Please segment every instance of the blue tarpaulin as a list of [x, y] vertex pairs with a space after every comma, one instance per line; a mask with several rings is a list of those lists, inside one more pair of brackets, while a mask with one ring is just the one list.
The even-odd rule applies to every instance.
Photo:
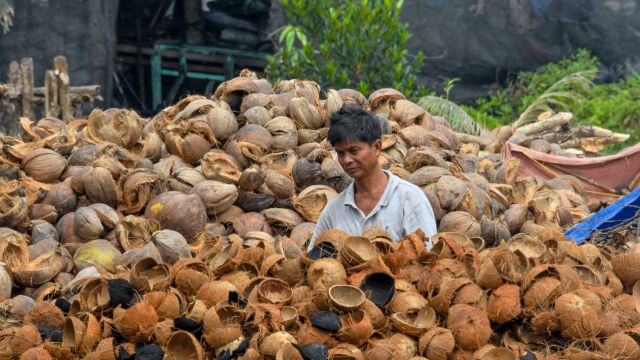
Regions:
[[605, 231], [614, 228], [631, 220], [635, 217], [638, 212], [640, 205], [640, 187], [614, 203], [571, 227], [565, 234], [569, 240], [574, 240], [578, 245], [586, 241], [595, 231]]

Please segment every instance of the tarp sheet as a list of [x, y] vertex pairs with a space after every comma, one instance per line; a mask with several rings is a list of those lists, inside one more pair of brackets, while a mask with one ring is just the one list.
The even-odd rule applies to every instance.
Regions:
[[606, 231], [622, 224], [634, 218], [640, 208], [640, 189], [637, 189], [626, 196], [620, 199], [611, 205], [601, 210], [589, 217], [578, 223], [573, 225], [565, 234], [569, 240], [573, 240], [578, 244], [585, 242], [595, 231]]
[[[614, 190], [626, 189], [640, 170], [640, 144], [627, 148], [615, 155], [589, 158], [571, 158], [543, 153], [521, 146], [506, 142], [503, 148], [503, 154], [506, 159], [513, 157], [518, 158], [521, 162], [518, 176], [538, 176], [546, 179], [550, 179], [558, 175], [572, 175], [580, 179], [589, 199], [595, 201], [613, 201], [620, 197], [615, 195]], [[583, 179], [591, 179], [601, 186], [596, 185]], [[633, 186], [632, 190], [638, 187], [638, 181]]]

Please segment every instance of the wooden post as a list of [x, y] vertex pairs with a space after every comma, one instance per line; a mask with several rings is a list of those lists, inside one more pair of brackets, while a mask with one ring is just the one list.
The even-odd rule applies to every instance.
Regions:
[[70, 82], [68, 70], [68, 64], [65, 56], [56, 56], [54, 59], [54, 66], [56, 74], [58, 78], [58, 96], [60, 105], [61, 115], [62, 120], [66, 122], [70, 121], [73, 117], [73, 113], [69, 96], [69, 92]]
[[21, 92], [22, 88], [21, 76], [20, 67], [19, 63], [15, 61], [10, 62], [8, 78], [9, 78], [9, 96], [12, 98], [17, 98]]
[[33, 89], [34, 85], [33, 72], [33, 58], [23, 58], [20, 63], [20, 67], [22, 80], [22, 116], [26, 117], [35, 122], [35, 115], [33, 107]]
[[59, 118], [60, 114], [60, 108], [58, 100], [58, 78], [53, 70], [47, 70], [45, 73], [45, 77], [44, 81], [45, 87], [45, 116], [50, 117]]
[[22, 89], [22, 83], [20, 65], [17, 61], [11, 61], [9, 68], [8, 79], [9, 81], [8, 86], [9, 86], [7, 94], [8, 98], [3, 99], [3, 107], [7, 114], [5, 127], [7, 134], [16, 135], [19, 130], [19, 124], [20, 106], [18, 103]]

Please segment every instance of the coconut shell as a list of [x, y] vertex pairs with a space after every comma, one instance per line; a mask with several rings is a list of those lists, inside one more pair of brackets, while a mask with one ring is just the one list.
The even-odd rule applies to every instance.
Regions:
[[456, 232], [464, 234], [470, 237], [479, 237], [481, 234], [481, 228], [479, 222], [468, 213], [460, 211], [453, 211], [445, 215], [440, 221], [438, 229], [439, 232]]
[[87, 197], [92, 203], [104, 203], [112, 207], [117, 207], [119, 197], [120, 195], [117, 186], [110, 171], [102, 167], [95, 167], [83, 176], [84, 180], [84, 185], [83, 187]]
[[470, 351], [476, 350], [487, 343], [493, 332], [486, 314], [481, 310], [465, 304], [457, 304], [450, 308], [446, 320], [447, 326], [453, 333], [457, 344], [463, 349]]
[[490, 320], [497, 323], [502, 324], [518, 317], [521, 313], [520, 298], [520, 290], [519, 286], [512, 284], [504, 284], [491, 293], [488, 300], [487, 307], [487, 314]]
[[583, 299], [579, 296], [571, 293], [567, 293], [559, 296], [555, 302], [555, 309], [556, 313], [559, 317], [561, 326], [562, 335], [573, 338], [587, 338], [596, 335], [600, 330], [599, 310], [590, 305]]
[[265, 179], [264, 183], [267, 187], [271, 193], [280, 199], [287, 199], [292, 197], [295, 193], [295, 185], [293, 179], [289, 176], [279, 172], [271, 170], [267, 170]]
[[146, 208], [145, 217], [158, 223], [155, 230], [164, 229], [169, 229], [174, 230], [180, 233], [189, 241], [193, 241], [200, 232], [204, 230], [204, 227], [207, 222], [207, 210], [200, 197], [194, 194], [190, 195], [186, 195], [178, 192], [170, 191], [161, 194], [152, 199]]
[[618, 278], [625, 284], [633, 284], [640, 280], [640, 271], [636, 270], [640, 268], [640, 253], [624, 253], [615, 256], [611, 259], [611, 263], [613, 267], [613, 271]]
[[190, 190], [190, 194], [198, 195], [207, 209], [207, 214], [213, 216], [221, 214], [230, 208], [238, 197], [238, 192], [236, 186], [234, 185], [212, 180], [205, 180], [197, 184]]
[[220, 150], [211, 150], [204, 155], [201, 161], [202, 171], [203, 175], [209, 180], [214, 180], [224, 182], [224, 183], [235, 184], [239, 181], [242, 171], [239, 163], [230, 155]]
[[346, 284], [346, 273], [342, 264], [336, 260], [331, 258], [321, 258], [312, 263], [307, 270], [307, 284], [313, 287], [321, 287], [328, 288], [334, 285]]
[[425, 355], [428, 359], [441, 360], [446, 360], [453, 351], [455, 346], [455, 340], [453, 335], [450, 330], [444, 328], [434, 327], [421, 336], [419, 340], [419, 354]]
[[118, 331], [126, 338], [131, 341], [144, 340], [148, 340], [153, 334], [155, 327], [158, 322], [158, 316], [153, 306], [144, 302], [140, 302], [126, 310], [122, 318], [117, 326]]
[[632, 359], [640, 357], [640, 348], [634, 338], [624, 333], [616, 333], [609, 337], [603, 344], [603, 350], [604, 354], [613, 359]]
[[167, 339], [166, 348], [165, 359], [175, 359], [204, 360], [205, 358], [204, 350], [198, 340], [190, 333], [186, 331], [176, 331]]

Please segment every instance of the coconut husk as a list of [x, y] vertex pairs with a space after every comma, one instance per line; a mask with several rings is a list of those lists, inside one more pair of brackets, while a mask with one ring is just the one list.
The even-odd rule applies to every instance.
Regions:
[[166, 345], [166, 350], [165, 359], [179, 359], [202, 360], [205, 358], [204, 350], [197, 339], [190, 333], [185, 331], [175, 331], [168, 339]]
[[195, 295], [202, 285], [208, 281], [211, 277], [211, 270], [205, 263], [197, 259], [181, 259], [170, 268], [170, 279], [172, 284], [186, 296], [191, 296]]
[[410, 336], [419, 337], [432, 327], [437, 322], [435, 310], [428, 306], [415, 313], [412, 312], [408, 313], [396, 313], [391, 316], [391, 320], [395, 328], [399, 331]]
[[7, 329], [0, 332], [0, 358], [12, 359], [18, 357], [29, 349], [41, 345], [42, 340], [39, 332], [35, 325], [25, 325], [25, 326]]
[[331, 258], [321, 258], [312, 263], [308, 268], [307, 273], [307, 284], [313, 288], [320, 287], [328, 288], [334, 285], [346, 284], [346, 273], [342, 264], [336, 260]]
[[640, 253], [625, 253], [614, 256], [611, 260], [611, 263], [613, 267], [613, 271], [618, 278], [625, 284], [633, 284], [640, 280], [640, 273], [635, 269], [638, 269], [640, 265]]
[[586, 302], [585, 300], [576, 294], [567, 293], [559, 296], [555, 302], [555, 310], [560, 320], [562, 335], [573, 338], [586, 338], [594, 336], [600, 332], [599, 314], [599, 310]]
[[451, 330], [458, 345], [463, 349], [470, 351], [476, 350], [486, 343], [489, 339], [492, 333], [489, 320], [483, 311], [465, 304], [458, 304], [451, 307], [446, 320], [447, 326]]
[[156, 259], [150, 258], [144, 258], [135, 262], [132, 267], [130, 274], [130, 280], [133, 286], [142, 293], [165, 290], [169, 287], [171, 280], [169, 267], [163, 263], [159, 263]]
[[441, 360], [445, 360], [453, 352], [455, 345], [454, 337], [450, 330], [444, 328], [434, 327], [421, 336], [419, 340], [419, 354], [426, 356], [428, 359]]
[[481, 228], [479, 222], [469, 214], [461, 211], [453, 211], [445, 215], [440, 221], [438, 229], [439, 232], [455, 232], [464, 234], [470, 237], [477, 237], [481, 235]]
[[288, 232], [304, 221], [297, 213], [292, 210], [288, 209], [280, 208], [270, 208], [264, 210], [260, 212], [266, 219], [266, 220], [271, 226], [282, 230]]
[[261, 282], [256, 288], [259, 301], [275, 304], [282, 304], [286, 303], [291, 300], [292, 293], [291, 289], [287, 283], [281, 280], [273, 278], [269, 278]]
[[504, 284], [492, 292], [489, 297], [487, 305], [487, 314], [490, 320], [502, 324], [518, 317], [521, 313], [520, 296], [520, 290], [519, 286], [512, 284]]
[[218, 150], [211, 150], [205, 154], [201, 161], [202, 171], [203, 174], [207, 179], [219, 181], [231, 184], [237, 184], [241, 176], [241, 169], [239, 164], [233, 157], [222, 151]]
[[323, 185], [314, 185], [304, 189], [294, 198], [292, 203], [293, 207], [306, 221], [317, 222], [322, 211], [330, 200], [337, 195], [337, 192], [331, 187]]

